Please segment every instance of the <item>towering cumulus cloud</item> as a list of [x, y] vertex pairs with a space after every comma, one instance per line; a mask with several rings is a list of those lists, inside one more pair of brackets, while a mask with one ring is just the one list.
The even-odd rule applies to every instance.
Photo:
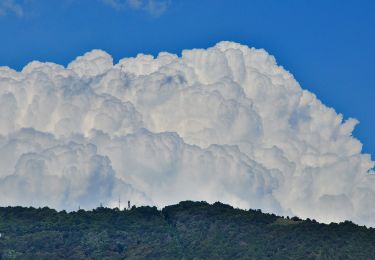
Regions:
[[144, 204], [166, 205], [188, 199], [225, 202], [241, 208], [258, 208], [279, 214], [313, 218], [327, 222], [349, 219], [361, 224], [375, 226], [375, 185], [374, 164], [369, 155], [361, 153], [361, 143], [351, 135], [357, 122], [354, 118], [343, 121], [343, 117], [321, 103], [314, 94], [302, 89], [292, 75], [276, 64], [275, 59], [264, 51], [230, 42], [222, 42], [209, 49], [184, 50], [181, 57], [167, 53], [161, 53], [156, 57], [141, 54], [134, 58], [124, 58], [114, 65], [110, 55], [100, 50], [94, 50], [76, 59], [66, 67], [51, 63], [31, 62], [19, 73], [7, 67], [0, 67], [0, 205], [49, 206], [59, 209], [93, 208], [102, 203], [114, 208], [119, 197], [139, 205]]

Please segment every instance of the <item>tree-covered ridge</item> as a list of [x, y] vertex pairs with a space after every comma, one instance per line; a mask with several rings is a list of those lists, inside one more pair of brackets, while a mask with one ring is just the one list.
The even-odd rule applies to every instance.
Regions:
[[289, 219], [263, 213], [258, 210], [240, 210], [221, 203], [209, 204], [205, 202], [184, 201], [176, 205], [166, 207], [160, 211], [155, 207], [134, 207], [129, 210], [110, 209], [101, 207], [91, 211], [81, 210], [69, 213], [63, 211], [59, 212], [48, 208], [32, 208], [14, 207], [0, 208], [0, 254], [2, 259], [60, 259], [64, 258], [77, 259], [121, 259], [126, 258], [205, 259], [209, 258], [220, 259], [246, 258], [265, 259], [293, 259], [297, 258], [318, 259], [371, 259], [375, 254], [375, 229], [362, 227], [347, 221], [339, 224], [321, 224], [311, 220]]

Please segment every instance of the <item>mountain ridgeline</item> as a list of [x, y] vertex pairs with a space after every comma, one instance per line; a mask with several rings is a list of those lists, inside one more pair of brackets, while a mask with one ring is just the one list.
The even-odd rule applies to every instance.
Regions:
[[205, 202], [184, 201], [176, 205], [168, 206], [159, 211], [156, 207], [132, 207], [129, 211], [100, 207], [91, 211], [59, 212], [48, 208], [0, 207], [0, 255], [1, 259], [153, 259], [284, 259], [372, 259], [375, 255], [375, 229], [358, 226], [348, 221], [341, 223], [322, 224], [312, 220], [302, 220], [296, 217], [290, 219], [263, 213], [259, 210], [240, 210], [218, 202], [211, 205]]

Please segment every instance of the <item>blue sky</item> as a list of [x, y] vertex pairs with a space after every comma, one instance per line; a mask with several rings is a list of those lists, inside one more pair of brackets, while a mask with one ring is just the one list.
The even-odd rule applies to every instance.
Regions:
[[354, 134], [364, 143], [364, 151], [370, 153], [375, 157], [375, 122], [374, 117], [375, 79], [373, 75], [375, 52], [375, 1], [333, 0], [325, 1], [293, 0], [248, 0], [244, 1], [204, 0], [30, 0], [0, 0], [0, 64], [19, 69], [32, 60], [51, 61], [62, 64], [66, 64], [77, 56], [94, 48], [103, 49], [112, 55], [116, 61], [124, 56], [133, 56], [140, 52], [155, 54], [161, 51], [180, 53], [182, 49], [209, 47], [222, 40], [229, 40], [259, 48], [263, 48], [275, 56], [279, 64], [291, 71], [303, 87], [315, 93], [325, 104], [334, 108], [346, 117], [355, 117], [361, 122]]

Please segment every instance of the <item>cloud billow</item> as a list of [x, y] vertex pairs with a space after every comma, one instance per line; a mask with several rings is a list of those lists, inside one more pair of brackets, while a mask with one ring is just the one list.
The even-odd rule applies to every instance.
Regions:
[[321, 103], [314, 94], [302, 89], [292, 75], [276, 64], [275, 59], [264, 51], [231, 42], [221, 42], [212, 48], [185, 50], [180, 57], [169, 53], [161, 53], [156, 57], [140, 54], [136, 57], [123, 59], [114, 65], [111, 55], [97, 49], [77, 58], [66, 67], [51, 63], [31, 62], [19, 73], [7, 67], [0, 67], [0, 173], [1, 205], [47, 206], [70, 210], [95, 207], [101, 203], [115, 208], [119, 197], [137, 204], [151, 204], [162, 206], [187, 199], [214, 202], [219, 200], [243, 208], [258, 208], [279, 214], [313, 218], [326, 222], [349, 219], [361, 224], [375, 226], [373, 199], [375, 192], [373, 169], [374, 164], [369, 155], [361, 153], [362, 144], [351, 135], [357, 122], [354, 118], [343, 121], [343, 116]]

